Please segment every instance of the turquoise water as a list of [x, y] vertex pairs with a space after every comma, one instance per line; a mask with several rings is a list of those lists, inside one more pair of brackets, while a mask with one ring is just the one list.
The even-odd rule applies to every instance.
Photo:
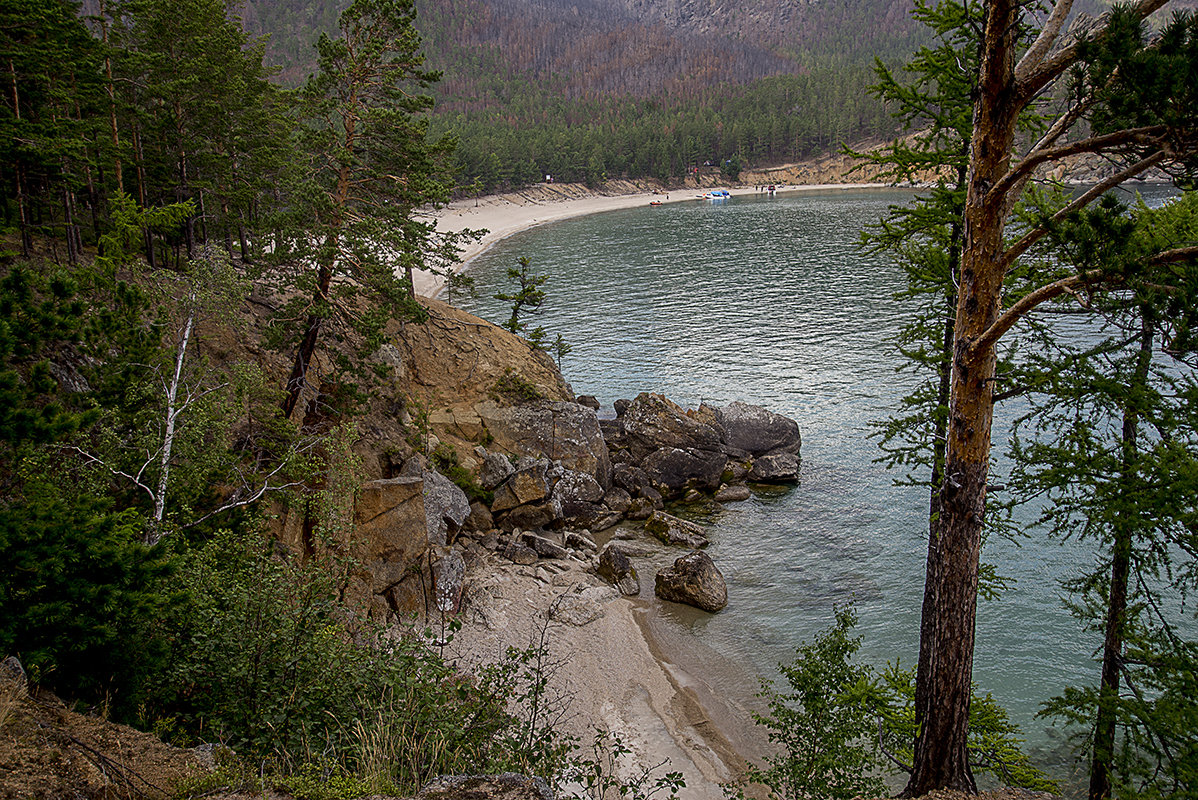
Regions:
[[[884, 258], [862, 255], [856, 246], [860, 230], [911, 195], [900, 190], [855, 190], [740, 198], [717, 205], [698, 201], [604, 213], [534, 229], [500, 242], [469, 266], [480, 297], [456, 304], [492, 321], [506, 320], [510, 305], [491, 296], [509, 288], [505, 272], [521, 255], [531, 258], [534, 272], [548, 275], [544, 308], [530, 321], [573, 345], [562, 366], [576, 393], [596, 395], [605, 407], [643, 391], [661, 392], [684, 406], [745, 400], [794, 417], [804, 433], [801, 484], [793, 490], [756, 496], [709, 519], [713, 557], [729, 581], [730, 605], [715, 616], [675, 611], [674, 622], [758, 674], [770, 675], [800, 642], [831, 623], [834, 605], [855, 601], [865, 661], [915, 665], [926, 540], [926, 492], [893, 486], [894, 475], [879, 464], [870, 424], [892, 413], [911, 384], [889, 342], [911, 310], [892, 296], [903, 286], [900, 271]], [[1061, 737], [1033, 717], [1041, 702], [1068, 686], [1096, 680], [1096, 637], [1082, 632], [1060, 603], [1059, 580], [1093, 558], [1081, 545], [1052, 542], [1035, 531], [1020, 545], [992, 539], [983, 555], [1014, 583], [1000, 600], [980, 603], [974, 678], [980, 689], [994, 693], [1048, 762]], [[995, 432], [996, 451], [1001, 448], [1008, 422], [1017, 409], [999, 409]]]

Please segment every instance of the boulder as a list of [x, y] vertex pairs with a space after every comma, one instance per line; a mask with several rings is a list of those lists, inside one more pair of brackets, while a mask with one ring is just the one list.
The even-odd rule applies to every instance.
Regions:
[[751, 497], [751, 492], [748, 487], [740, 484], [730, 486], [723, 483], [712, 498], [718, 503], [739, 502], [747, 500]]
[[703, 528], [696, 524], [671, 515], [661, 511], [656, 511], [646, 520], [645, 530], [663, 543], [671, 545], [682, 545], [694, 549], [706, 547], [710, 543], [706, 536]]
[[643, 496], [646, 489], [653, 489], [653, 483], [646, 473], [638, 467], [622, 463], [613, 470], [613, 483], [628, 492], [630, 496], [635, 497]]
[[599, 532], [607, 530], [618, 524], [623, 518], [622, 514], [612, 513], [602, 515], [588, 526], [592, 532]]
[[639, 595], [640, 589], [639, 579], [635, 568], [632, 564], [627, 551], [617, 543], [609, 543], [600, 553], [597, 560], [596, 570], [599, 575], [612, 582], [621, 593], [626, 596], [634, 596]]
[[512, 529], [516, 528], [533, 529], [545, 528], [563, 517], [561, 504], [551, 500], [521, 505], [509, 511], [502, 519], [502, 524], [505, 529]]
[[600, 410], [600, 404], [597, 398], [591, 395], [579, 395], [576, 399], [576, 403], [582, 406], [598, 411]]
[[531, 565], [536, 563], [539, 557], [536, 551], [532, 548], [524, 544], [513, 542], [506, 547], [503, 552], [503, 556], [514, 563], [521, 565]]
[[622, 417], [631, 404], [631, 401], [624, 399], [618, 399], [614, 401], [613, 406], [614, 411], [617, 417]]
[[712, 426], [693, 419], [678, 405], [658, 394], [641, 393], [628, 407], [622, 416], [628, 447], [635, 460], [642, 461], [651, 453], [663, 448], [672, 448], [684, 450], [720, 452], [722, 444], [720, 432]]
[[729, 448], [746, 452], [754, 457], [774, 453], [789, 453], [798, 456], [801, 446], [801, 437], [798, 425], [794, 420], [758, 406], [736, 401], [721, 409], [713, 410], [724, 432], [724, 442]]
[[605, 490], [590, 474], [567, 469], [563, 473], [554, 486], [552, 493], [553, 498], [563, 503], [570, 502], [577, 502], [598, 503], [604, 498]]
[[490, 510], [496, 513], [511, 509], [521, 505], [545, 500], [549, 496], [550, 490], [548, 476], [548, 462], [542, 460], [533, 462], [514, 471], [506, 481], [495, 490]]
[[354, 555], [372, 594], [382, 594], [409, 575], [411, 566], [420, 562], [429, 548], [429, 527], [426, 523], [423, 479], [417, 477], [402, 477], [368, 482], [361, 487], [354, 509], [355, 530], [353, 536]]
[[549, 616], [552, 620], [578, 627], [588, 624], [603, 616], [605, 612], [601, 605], [591, 598], [572, 593], [568, 593], [559, 597], [550, 607]]
[[631, 495], [624, 489], [617, 486], [607, 492], [603, 499], [603, 504], [612, 511], [618, 514], [622, 514], [628, 511], [632, 501]]
[[475, 501], [470, 503], [470, 513], [465, 523], [465, 529], [473, 531], [483, 533], [492, 530], [495, 526], [493, 516], [487, 506], [481, 502]]
[[726, 455], [721, 451], [686, 449], [663, 447], [648, 455], [641, 463], [641, 467], [652, 482], [675, 493], [689, 487], [713, 491], [718, 487], [727, 461]]
[[588, 536], [583, 533], [575, 531], [566, 531], [563, 535], [564, 542], [568, 547], [572, 547], [578, 550], [593, 552], [597, 551], [598, 547], [596, 543]]
[[571, 402], [542, 400], [530, 405], [505, 407], [489, 401], [477, 405], [476, 410], [492, 437], [497, 448], [515, 453], [560, 460], [566, 468], [588, 473], [605, 489], [610, 486], [611, 478], [610, 454], [599, 427], [596, 410]]
[[655, 593], [660, 599], [687, 604], [711, 612], [718, 611], [727, 605], [727, 590], [724, 578], [709, 556], [701, 551], [694, 551], [675, 560], [673, 566], [662, 569], [657, 573], [655, 581]]
[[542, 778], [515, 773], [504, 773], [496, 775], [461, 776], [440, 776], [426, 783], [413, 800], [554, 800], [554, 792]]
[[632, 500], [629, 507], [624, 516], [630, 520], [647, 520], [656, 510], [653, 500], [643, 497], [637, 497]]
[[488, 491], [494, 490], [506, 481], [515, 471], [515, 467], [509, 458], [501, 454], [484, 451], [478, 474], [478, 479], [481, 486]]
[[598, 520], [610, 513], [608, 509], [600, 504], [581, 501], [560, 502], [561, 518], [578, 527], [589, 528]]
[[423, 474], [423, 496], [429, 544], [444, 545], [449, 541], [449, 534], [457, 532], [470, 514], [470, 503], [462, 489], [440, 473], [426, 470]]
[[748, 480], [765, 483], [797, 483], [799, 479], [799, 473], [800, 461], [798, 456], [788, 453], [778, 453], [760, 457], [755, 459], [748, 475]]
[[568, 557], [568, 551], [560, 544], [546, 537], [525, 531], [520, 538], [523, 543], [534, 550], [538, 556], [543, 558], [564, 559]]

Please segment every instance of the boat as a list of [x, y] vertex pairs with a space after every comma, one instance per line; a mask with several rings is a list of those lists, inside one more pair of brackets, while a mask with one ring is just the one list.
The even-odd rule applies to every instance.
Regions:
[[716, 201], [729, 199], [731, 195], [729, 191], [725, 189], [714, 189], [707, 192], [703, 195], [705, 199]]
[[649, 202], [650, 207], [651, 206], [658, 206], [662, 205], [662, 201], [656, 200], [654, 200]]

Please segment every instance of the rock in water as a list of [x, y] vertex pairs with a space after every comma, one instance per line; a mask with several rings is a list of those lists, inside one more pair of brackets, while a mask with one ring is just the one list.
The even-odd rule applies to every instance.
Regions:
[[748, 480], [765, 483], [798, 483], [800, 462], [797, 456], [787, 453], [779, 453], [760, 457], [754, 460], [748, 476]]
[[747, 486], [741, 485], [721, 485], [720, 489], [716, 492], [713, 498], [717, 503], [740, 502], [747, 500], [751, 497], [751, 492]]
[[694, 551], [677, 559], [671, 567], [664, 568], [657, 573], [655, 583], [655, 594], [662, 599], [687, 604], [711, 612], [717, 612], [727, 605], [727, 588], [722, 574], [708, 555], [700, 551]]
[[736, 401], [721, 409], [715, 409], [715, 414], [723, 428], [727, 447], [746, 452], [755, 457], [766, 454], [781, 453], [800, 454], [801, 437], [798, 425], [794, 420], [758, 406]]
[[694, 523], [684, 520], [661, 511], [655, 511], [647, 520], [645, 524], [645, 530], [663, 543], [673, 545], [683, 545], [692, 549], [699, 549], [708, 546], [709, 542], [702, 527]]

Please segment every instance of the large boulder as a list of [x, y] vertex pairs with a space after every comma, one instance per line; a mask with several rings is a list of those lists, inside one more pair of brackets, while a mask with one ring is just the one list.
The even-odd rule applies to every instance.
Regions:
[[799, 454], [801, 446], [801, 437], [798, 425], [794, 420], [758, 406], [736, 401], [723, 408], [712, 409], [724, 432], [724, 442], [729, 448], [756, 456], [777, 453]]
[[671, 545], [682, 545], [692, 549], [698, 549], [708, 546], [709, 542], [703, 528], [696, 524], [679, 518], [661, 511], [655, 511], [646, 521], [644, 530], [664, 543]]
[[708, 555], [700, 551], [695, 551], [675, 560], [673, 566], [662, 569], [656, 574], [655, 593], [660, 599], [687, 604], [711, 612], [720, 611], [727, 603], [727, 588], [722, 574]]
[[442, 545], [447, 544], [450, 533], [456, 533], [461, 527], [470, 514], [470, 503], [463, 490], [443, 475], [434, 471], [426, 470], [423, 474], [423, 498], [429, 544]]
[[603, 500], [606, 490], [590, 474], [566, 469], [553, 487], [552, 497], [563, 503], [585, 502], [590, 503], [597, 503]]
[[503, 484], [498, 487], [494, 493], [491, 510], [496, 513], [508, 510], [524, 504], [540, 502], [549, 497], [550, 491], [548, 472], [548, 462], [542, 460], [533, 462], [513, 472]]
[[429, 528], [426, 523], [424, 481], [418, 477], [402, 477], [368, 482], [361, 487], [354, 509], [355, 530], [353, 536], [355, 558], [361, 568], [363, 578], [372, 594], [381, 595], [393, 588], [411, 574], [411, 566], [421, 562], [430, 545]]
[[509, 458], [501, 454], [484, 451], [478, 473], [478, 479], [481, 486], [488, 491], [495, 489], [505, 482], [515, 471], [515, 467]]
[[650, 454], [662, 448], [672, 448], [702, 451], [720, 451], [722, 443], [720, 432], [713, 426], [693, 419], [685, 410], [663, 396], [657, 394], [641, 393], [628, 407], [622, 417], [628, 447], [635, 460], [642, 461]]
[[562, 463], [566, 468], [590, 474], [605, 489], [611, 485], [611, 464], [610, 455], [599, 426], [596, 410], [575, 403], [543, 400], [533, 404], [508, 407], [489, 401], [477, 405], [476, 410], [493, 439], [493, 447], [518, 454], [549, 458]]
[[509, 530], [517, 528], [532, 529], [538, 529], [546, 527], [563, 518], [561, 504], [551, 500], [522, 505], [508, 511], [502, 518], [501, 527]]
[[662, 447], [649, 454], [641, 463], [641, 469], [655, 485], [666, 487], [672, 495], [686, 488], [696, 488], [712, 492], [719, 487], [727, 461], [726, 455], [720, 450], [702, 450], [691, 448]]

